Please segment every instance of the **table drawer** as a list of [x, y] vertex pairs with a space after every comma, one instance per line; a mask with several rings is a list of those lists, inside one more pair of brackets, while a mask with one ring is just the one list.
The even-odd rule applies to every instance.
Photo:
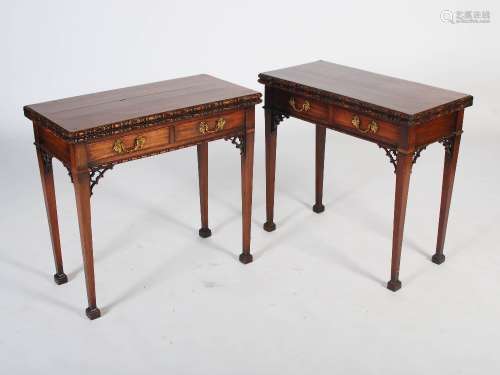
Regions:
[[120, 134], [98, 142], [88, 144], [87, 147], [89, 161], [94, 162], [109, 162], [150, 153], [167, 147], [170, 141], [169, 136], [169, 127], [160, 127], [152, 130]]
[[360, 114], [335, 106], [332, 109], [332, 119], [333, 125], [354, 135], [367, 139], [371, 139], [375, 141], [382, 141], [388, 143], [398, 143], [399, 139], [400, 130], [398, 126], [387, 122], [377, 120], [365, 115]]
[[284, 112], [296, 117], [306, 119], [304, 120], [313, 121], [324, 122], [328, 120], [329, 110], [329, 105], [309, 98], [294, 94], [291, 94], [284, 91], [274, 91], [272, 101], [273, 105]]
[[243, 127], [245, 122], [245, 115], [244, 111], [237, 111], [239, 112], [224, 113], [217, 116], [209, 117], [181, 123], [175, 126], [175, 143], [193, 140], [194, 141], [215, 138], [221, 135], [228, 133], [228, 131]]

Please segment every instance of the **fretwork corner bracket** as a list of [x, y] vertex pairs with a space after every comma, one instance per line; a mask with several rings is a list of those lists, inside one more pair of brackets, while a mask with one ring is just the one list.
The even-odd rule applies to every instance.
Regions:
[[114, 165], [112, 164], [108, 164], [110, 165], [106, 165], [94, 167], [89, 167], [90, 181], [90, 194], [92, 197], [93, 193], [93, 189], [98, 183], [100, 179], [104, 177], [104, 173], [109, 170], [113, 169]]
[[[396, 148], [380, 145], [378, 146], [383, 149], [384, 149], [385, 152], [394, 168], [394, 173], [396, 173], [397, 167], [397, 157], [399, 152]], [[422, 151], [426, 149], [427, 146], [423, 146], [418, 148], [413, 152], [412, 165], [416, 163], [417, 160], [420, 156]]]
[[45, 150], [42, 149], [40, 150], [43, 163], [45, 173], [49, 173], [52, 172], [52, 160], [53, 156]]
[[[98, 183], [100, 179], [104, 177], [104, 173], [108, 170], [112, 169], [114, 166], [113, 164], [110, 164], [106, 165], [93, 167], [89, 167], [88, 169], [90, 178], [90, 194], [92, 197], [93, 193], [93, 189]], [[73, 175], [69, 166], [65, 165], [64, 165], [68, 171], [68, 174], [72, 183], [74, 182]]]
[[450, 137], [448, 138], [444, 138], [438, 141], [443, 145], [443, 146], [447, 155], [451, 155], [453, 151], [454, 139], [454, 137]]
[[394, 169], [394, 173], [396, 173], [397, 165], [397, 157], [398, 151], [397, 149], [381, 145], [379, 145], [379, 148], [381, 148], [385, 151], [386, 155], [389, 159], [390, 163], [393, 165]]
[[244, 155], [245, 153], [245, 137], [240, 135], [235, 135], [237, 136], [233, 136], [224, 138], [227, 142], [228, 139], [236, 148], [240, 150], [240, 155]]
[[426, 149], [427, 146], [423, 146], [418, 148], [417, 148], [413, 154], [413, 156], [412, 165], [416, 163], [417, 159], [419, 158], [422, 151]]
[[37, 143], [35, 142], [34, 144], [37, 150], [40, 154], [42, 159], [44, 171], [46, 174], [52, 172], [52, 161], [53, 155], [46, 150]]
[[271, 112], [271, 132], [275, 132], [277, 129], [277, 127], [281, 121], [282, 122], [285, 118], [289, 118], [290, 116], [289, 114], [281, 112], [281, 111], [274, 110], [270, 110]]
[[71, 183], [75, 182], [73, 180], [73, 176], [71, 172], [71, 168], [68, 165], [64, 164], [63, 164], [67, 170], [68, 174], [68, 175], [70, 178]]
[[464, 132], [461, 130], [459, 130], [455, 132], [451, 136], [440, 139], [438, 142], [442, 144], [445, 150], [445, 152], [447, 156], [451, 156], [453, 152], [453, 148], [455, 143], [456, 138], [462, 134]]

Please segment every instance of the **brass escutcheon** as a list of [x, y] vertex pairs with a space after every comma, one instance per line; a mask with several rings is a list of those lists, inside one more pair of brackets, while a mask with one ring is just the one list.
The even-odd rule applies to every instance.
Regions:
[[200, 133], [203, 134], [215, 133], [215, 132], [223, 130], [226, 123], [226, 120], [223, 118], [219, 118], [216, 123], [214, 129], [209, 129], [209, 126], [207, 122], [203, 121], [200, 123], [199, 130]]
[[361, 123], [359, 116], [355, 115], [354, 115], [351, 122], [353, 126], [357, 129], [362, 133], [366, 133], [370, 132], [375, 133], [377, 132], [379, 127], [376, 121], [372, 120], [371, 120], [366, 129], [361, 129], [360, 125]]
[[289, 103], [290, 105], [295, 111], [300, 112], [306, 112], [310, 110], [311, 106], [309, 101], [307, 100], [305, 100], [300, 108], [297, 108], [295, 104], [295, 100], [292, 96], [289, 100]]
[[141, 150], [144, 146], [147, 139], [143, 136], [137, 136], [139, 137], [135, 138], [133, 147], [127, 149], [125, 146], [124, 141], [121, 139], [117, 139], [114, 144], [113, 147], [113, 151], [118, 154], [128, 153]]

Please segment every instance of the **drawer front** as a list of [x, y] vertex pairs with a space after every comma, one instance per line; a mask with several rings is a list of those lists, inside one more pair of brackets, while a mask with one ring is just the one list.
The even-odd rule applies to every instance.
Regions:
[[298, 95], [276, 90], [272, 95], [272, 100], [273, 106], [295, 117], [302, 118], [306, 120], [314, 122], [314, 121], [323, 122], [323, 123], [328, 120], [329, 110], [329, 105], [309, 98]]
[[153, 130], [120, 134], [98, 142], [88, 144], [87, 149], [90, 162], [96, 162], [105, 163], [142, 155], [161, 150], [167, 147], [170, 140], [168, 127], [161, 127]]
[[196, 141], [215, 138], [222, 136], [238, 128], [243, 128], [245, 121], [245, 111], [237, 111], [239, 112], [223, 113], [219, 115], [181, 123], [175, 126], [175, 142]]
[[382, 121], [377, 120], [364, 115], [360, 114], [335, 106], [332, 109], [332, 122], [335, 127], [365, 139], [376, 141], [380, 141], [391, 144], [397, 144], [399, 140], [400, 128], [396, 125]]

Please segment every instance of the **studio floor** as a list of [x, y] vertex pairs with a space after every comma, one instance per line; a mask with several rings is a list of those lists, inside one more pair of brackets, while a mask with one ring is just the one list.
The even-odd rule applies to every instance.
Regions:
[[[384, 287], [389, 277], [394, 186], [394, 172], [382, 149], [337, 133], [328, 132], [325, 171], [325, 212], [319, 215], [311, 211], [314, 194], [314, 127], [292, 119], [279, 127], [276, 210], [277, 231], [269, 234], [261, 229], [265, 218], [263, 124], [257, 121], [252, 240], [253, 263], [245, 266], [238, 262], [241, 238], [239, 154], [228, 141], [209, 145], [209, 216], [212, 238], [198, 238], [199, 212], [196, 153], [193, 148], [121, 165], [108, 172], [95, 189], [92, 201], [97, 297], [103, 316], [92, 322], [85, 317], [86, 298], [73, 190], [65, 169], [56, 162], [55, 176], [64, 264], [70, 282], [59, 287], [52, 281], [53, 261], [38, 172], [31, 138], [10, 142], [8, 136], [0, 141], [2, 150], [22, 155], [25, 159], [3, 161], [0, 267], [0, 360], [2, 373], [134, 374], [141, 373], [206, 374], [457, 374], [497, 373], [500, 369], [497, 345], [500, 339], [498, 284], [500, 260], [497, 237], [500, 218], [498, 187], [499, 175], [494, 156], [499, 137], [468, 136], [466, 118], [446, 242], [446, 261], [441, 267], [430, 262], [436, 239], [443, 154], [442, 145], [433, 145], [423, 152], [412, 172], [401, 268], [402, 289], [395, 294]], [[304, 149], [296, 155], [299, 141]]]

